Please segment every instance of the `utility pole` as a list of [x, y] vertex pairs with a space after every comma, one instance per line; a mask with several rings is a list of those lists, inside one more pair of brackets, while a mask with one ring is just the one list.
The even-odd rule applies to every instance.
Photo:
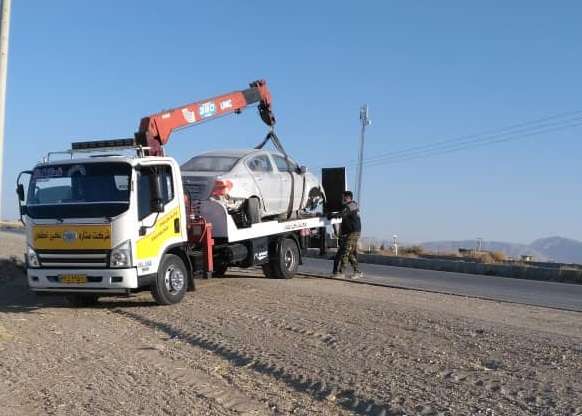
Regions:
[[398, 256], [398, 237], [397, 235], [393, 235], [393, 250], [394, 256]]
[[3, 170], [4, 148], [5, 114], [6, 88], [9, 38], [10, 18], [11, 0], [2, 0], [2, 4], [0, 22], [0, 220], [2, 220], [2, 190]]
[[481, 237], [477, 237], [477, 252], [481, 252], [482, 250], [482, 243], [483, 239]]
[[362, 200], [361, 201], [362, 188], [363, 164], [364, 152], [365, 130], [371, 123], [368, 117], [368, 107], [365, 103], [360, 109], [361, 132], [360, 139], [359, 153], [357, 170], [356, 195], [356, 199], [361, 206]]

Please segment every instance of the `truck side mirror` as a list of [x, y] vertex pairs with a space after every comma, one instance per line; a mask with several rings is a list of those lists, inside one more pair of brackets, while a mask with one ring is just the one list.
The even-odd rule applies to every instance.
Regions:
[[306, 166], [302, 166], [298, 167], [298, 173], [303, 175], [304, 174], [308, 171], [307, 170]]
[[162, 192], [162, 175], [160, 175], [158, 171], [156, 174], [152, 175], [152, 184], [151, 182], [152, 190], [152, 196], [151, 207], [153, 212], [163, 212], [164, 208]]
[[25, 198], [25, 194], [24, 187], [22, 184], [18, 184], [17, 187], [16, 191], [19, 199], [19, 201], [24, 202]]
[[26, 195], [25, 197], [25, 191], [24, 186], [21, 182], [21, 178], [25, 175], [28, 175], [32, 177], [32, 171], [23, 171], [19, 173], [16, 181], [17, 185], [16, 192], [18, 196], [18, 202], [19, 208], [20, 220], [24, 225], [23, 216], [27, 214], [27, 206], [22, 204], [25, 202]]

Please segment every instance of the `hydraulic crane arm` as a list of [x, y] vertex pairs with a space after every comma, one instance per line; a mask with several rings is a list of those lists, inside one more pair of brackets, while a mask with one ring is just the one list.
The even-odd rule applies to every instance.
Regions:
[[273, 127], [275, 123], [275, 117], [271, 109], [272, 97], [264, 80], [259, 80], [251, 83], [249, 88], [189, 104], [141, 118], [139, 130], [135, 135], [136, 141], [139, 145], [149, 147], [148, 154], [152, 156], [159, 156], [163, 154], [162, 148], [168, 141], [171, 133], [175, 130], [191, 126], [231, 113], [239, 113], [248, 106], [258, 103], [258, 107], [261, 118], [268, 126]]

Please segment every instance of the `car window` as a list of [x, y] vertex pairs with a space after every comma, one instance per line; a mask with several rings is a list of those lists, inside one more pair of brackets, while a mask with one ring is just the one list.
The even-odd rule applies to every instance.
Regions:
[[227, 172], [231, 170], [238, 161], [239, 157], [225, 156], [197, 156], [188, 161], [181, 166], [181, 170], [186, 171], [213, 172]]
[[247, 163], [247, 165], [251, 171], [256, 172], [272, 172], [273, 170], [272, 165], [267, 155], [261, 155], [251, 158]]
[[277, 167], [280, 172], [288, 172], [289, 170], [289, 165], [290, 165], [291, 172], [292, 171], [296, 171], [298, 167], [296, 163], [289, 159], [289, 164], [287, 162], [284, 157], [273, 155], [274, 160]]

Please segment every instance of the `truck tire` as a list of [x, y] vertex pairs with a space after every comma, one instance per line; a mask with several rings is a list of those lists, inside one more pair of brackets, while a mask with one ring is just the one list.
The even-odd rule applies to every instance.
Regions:
[[70, 306], [79, 308], [83, 307], [87, 307], [97, 305], [99, 297], [97, 295], [87, 294], [71, 294], [65, 296], [66, 301]]
[[[287, 238], [281, 241], [279, 245], [276, 257], [271, 259], [270, 263], [266, 266], [269, 273], [265, 273], [268, 277], [280, 279], [289, 279], [294, 276], [298, 269], [300, 257], [298, 247], [296, 243], [293, 239]], [[265, 272], [265, 267], [262, 268]]]
[[215, 264], [214, 267], [213, 274], [212, 272], [213, 277], [222, 277], [226, 274], [228, 267], [228, 265], [222, 264]]
[[158, 271], [157, 276], [151, 288], [151, 292], [157, 304], [162, 305], [167, 305], [179, 303], [186, 294], [188, 283], [188, 274], [187, 269], [180, 257], [172, 254], [167, 254], [163, 258]]
[[260, 203], [259, 199], [255, 197], [252, 197], [247, 200], [246, 207], [246, 215], [249, 225], [255, 224], [261, 222], [260, 209]]

